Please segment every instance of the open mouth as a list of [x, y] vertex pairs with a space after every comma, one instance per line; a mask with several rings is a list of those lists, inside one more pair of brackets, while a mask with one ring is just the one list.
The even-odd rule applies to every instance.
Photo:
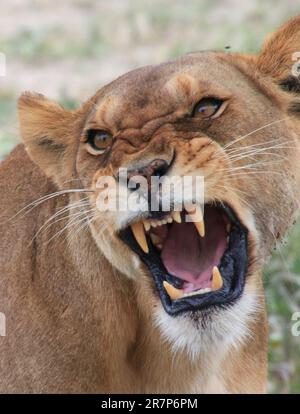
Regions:
[[247, 230], [230, 207], [223, 204], [205, 204], [204, 209], [204, 215], [198, 206], [192, 210], [188, 211], [164, 213], [160, 219], [149, 219], [134, 223], [119, 234], [121, 238], [141, 259], [148, 269], [153, 278], [164, 308], [169, 315], [176, 315], [188, 311], [195, 311], [214, 306], [222, 306], [231, 304], [239, 298], [243, 291], [248, 264], [247, 239]]

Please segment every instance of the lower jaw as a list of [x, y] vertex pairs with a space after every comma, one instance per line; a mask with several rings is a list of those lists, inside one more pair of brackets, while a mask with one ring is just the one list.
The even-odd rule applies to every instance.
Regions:
[[146, 253], [136, 244], [134, 236], [130, 230], [121, 231], [120, 235], [121, 239], [138, 255], [148, 270], [154, 281], [156, 289], [165, 310], [169, 315], [174, 316], [202, 311], [212, 310], [216, 308], [223, 308], [231, 306], [242, 296], [245, 284], [248, 264], [247, 231], [240, 223], [231, 209], [227, 207], [228, 211], [235, 223], [232, 228], [229, 238], [228, 246], [218, 266], [223, 278], [223, 285], [221, 289], [204, 293], [189, 295], [184, 295], [178, 299], [172, 300], [166, 291], [164, 281], [176, 286], [176, 279], [167, 272], [156, 249], [149, 239], [149, 252]]

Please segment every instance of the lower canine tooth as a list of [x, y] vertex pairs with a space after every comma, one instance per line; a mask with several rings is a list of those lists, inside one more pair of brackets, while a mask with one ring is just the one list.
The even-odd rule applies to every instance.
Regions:
[[146, 254], [147, 252], [148, 254], [149, 250], [145, 234], [144, 229], [143, 223], [142, 222], [138, 222], [131, 225], [132, 232], [137, 242], [141, 248]]
[[213, 269], [212, 285], [212, 289], [213, 291], [221, 289], [223, 285], [223, 280], [220, 272], [217, 266], [214, 266]]
[[175, 287], [166, 281], [163, 281], [163, 285], [166, 291], [171, 299], [174, 300], [181, 298], [183, 295], [183, 291], [180, 289], [175, 288]]

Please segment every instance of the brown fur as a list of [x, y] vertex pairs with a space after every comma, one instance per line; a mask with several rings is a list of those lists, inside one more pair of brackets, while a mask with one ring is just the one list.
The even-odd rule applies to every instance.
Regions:
[[[0, 224], [1, 243], [0, 274], [1, 280], [0, 311], [6, 314], [7, 337], [0, 337], [0, 392], [94, 392], [147, 393], [206, 392], [260, 393], [266, 391], [267, 363], [267, 328], [261, 276], [263, 266], [276, 240], [281, 239], [297, 215], [299, 207], [299, 124], [297, 112], [288, 118], [289, 108], [297, 103], [297, 95], [280, 90], [280, 84], [289, 77], [292, 64], [291, 55], [300, 48], [300, 18], [296, 17], [268, 39], [258, 57], [210, 52], [190, 54], [176, 61], [153, 67], [142, 68], [127, 74], [103, 88], [78, 110], [68, 111], [40, 95], [26, 93], [18, 100], [22, 142], [0, 166], [1, 211]], [[112, 214], [96, 214], [95, 201], [100, 192], [95, 187], [97, 179], [105, 175], [115, 175], [119, 167], [132, 167], [155, 158], [170, 160], [175, 150], [177, 155], [171, 174], [178, 175], [203, 173], [206, 178], [206, 200], [223, 200], [231, 204], [248, 226], [250, 212], [255, 219], [250, 231], [250, 262], [245, 292], [257, 295], [257, 308], [252, 319], [246, 321], [251, 334], [243, 342], [225, 350], [223, 342], [217, 340], [210, 354], [204, 351], [192, 359], [185, 349], [174, 351], [154, 320], [154, 314], [161, 306], [151, 278], [143, 266], [133, 267], [133, 254], [116, 235], [118, 219]], [[237, 137], [250, 134], [233, 148], [240, 148], [273, 140], [282, 145], [260, 156], [258, 160], [264, 162], [284, 157], [283, 162], [268, 166], [262, 164], [254, 174], [223, 173], [233, 167], [223, 147]], [[96, 215], [93, 223], [76, 234], [76, 226], [63, 230], [71, 216], [39, 230], [57, 210], [87, 196]], [[211, 121], [192, 121], [184, 116], [204, 96], [215, 96], [228, 100], [228, 106], [220, 117]], [[88, 128], [109, 129], [115, 137], [113, 148], [107, 155], [97, 157], [87, 153], [83, 134]], [[51, 199], [15, 216], [23, 207], [45, 195], [60, 189], [93, 188], [95, 193], [68, 193]], [[201, 324], [203, 315], [197, 313], [197, 329], [206, 330]], [[238, 161], [238, 167], [249, 164], [248, 158]], [[276, 122], [250, 135], [255, 129]], [[99, 230], [105, 222], [105, 233]]]

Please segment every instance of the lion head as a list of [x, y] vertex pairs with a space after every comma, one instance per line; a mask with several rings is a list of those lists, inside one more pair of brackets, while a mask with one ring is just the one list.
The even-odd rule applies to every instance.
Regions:
[[[120, 275], [119, 284], [128, 277], [135, 284], [140, 311], [147, 304], [162, 332], [175, 343], [186, 343], [197, 352], [197, 336], [206, 332], [210, 339], [213, 334], [231, 343], [247, 334], [247, 325], [263, 304], [261, 274], [263, 265], [275, 243], [281, 239], [298, 214], [299, 204], [299, 126], [298, 119], [300, 104], [297, 94], [300, 89], [298, 78], [292, 75], [293, 56], [300, 44], [300, 18], [296, 17], [269, 37], [259, 54], [255, 56], [212, 51], [191, 53], [174, 61], [138, 69], [124, 75], [101, 89], [79, 109], [70, 112], [39, 94], [25, 93], [19, 99], [19, 113], [22, 137], [30, 157], [61, 190], [74, 188], [71, 199], [84, 210], [83, 222], [87, 224], [99, 251]], [[201, 203], [191, 197], [168, 194], [152, 185], [151, 178], [180, 177], [204, 177], [204, 198]], [[135, 209], [99, 209], [98, 199], [113, 193], [114, 188], [126, 187], [130, 177], [137, 184], [140, 176], [146, 181], [146, 190], [138, 185], [129, 188], [125, 196], [140, 201]], [[149, 198], [140, 196], [153, 192], [160, 207], [169, 197], [169, 209], [151, 209]], [[128, 180], [120, 184], [120, 174], [126, 168]], [[179, 200], [183, 206], [181, 210], [173, 208]], [[115, 202], [120, 201], [121, 193], [114, 193]], [[98, 185], [108, 178], [107, 186]]]

